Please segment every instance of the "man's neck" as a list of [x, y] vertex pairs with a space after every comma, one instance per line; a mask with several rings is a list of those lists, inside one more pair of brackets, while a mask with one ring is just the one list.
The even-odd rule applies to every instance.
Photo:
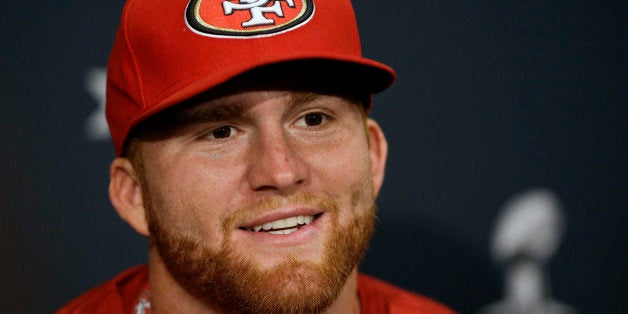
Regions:
[[[151, 248], [149, 252], [149, 282], [151, 293], [151, 308], [154, 313], [183, 313], [190, 314], [201, 313], [205, 314], [210, 313], [221, 313], [221, 309], [215, 308], [191, 294], [176, 281], [166, 267], [161, 258], [155, 249]], [[354, 269], [343, 287], [339, 296], [324, 313], [329, 314], [360, 313], [360, 304], [357, 287], [357, 269]]]

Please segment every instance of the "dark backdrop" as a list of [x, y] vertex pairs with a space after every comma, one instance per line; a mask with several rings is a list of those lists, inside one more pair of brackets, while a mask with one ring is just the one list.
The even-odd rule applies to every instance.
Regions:
[[[626, 180], [627, 89], [626, 8], [625, 1], [416, 1], [355, 1], [365, 55], [388, 63], [399, 72], [396, 86], [376, 97], [373, 115], [385, 129], [390, 143], [390, 156], [384, 188], [379, 200], [380, 223], [362, 270], [440, 300], [467, 314], [501, 297], [501, 273], [489, 257], [488, 246], [496, 213], [511, 195], [537, 186], [553, 190], [563, 203], [568, 225], [562, 245], [549, 266], [554, 297], [587, 313], [618, 313], [625, 307], [628, 224]], [[108, 166], [114, 155], [110, 142], [90, 140], [84, 129], [89, 116], [97, 111], [99, 100], [85, 87], [90, 69], [105, 66], [123, 1], [74, 1], [70, 7], [57, 1], [1, 3], [0, 17], [2, 29], [0, 90], [2, 146], [0, 222], [0, 313], [49, 313], [75, 296], [129, 266], [146, 261], [146, 241], [121, 222], [107, 200]]]

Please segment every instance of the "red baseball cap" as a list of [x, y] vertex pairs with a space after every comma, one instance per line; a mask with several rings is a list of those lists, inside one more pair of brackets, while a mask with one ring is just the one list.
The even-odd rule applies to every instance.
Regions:
[[[257, 68], [278, 64], [295, 63], [293, 76], [308, 76], [313, 68], [324, 76], [346, 79], [369, 94], [380, 92], [391, 85], [395, 78], [395, 72], [384, 64], [362, 57], [358, 29], [350, 0], [129, 0], [124, 6], [119, 27], [112, 49], [108, 65], [106, 115], [117, 156], [121, 156], [129, 131], [140, 122], [154, 114]], [[315, 62], [316, 66], [304, 71], [298, 67], [299, 62]]]

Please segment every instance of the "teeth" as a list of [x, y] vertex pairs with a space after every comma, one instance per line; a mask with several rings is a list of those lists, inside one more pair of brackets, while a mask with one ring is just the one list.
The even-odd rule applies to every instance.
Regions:
[[288, 227], [287, 220], [288, 219], [283, 219], [285, 220], [277, 220], [272, 222], [272, 229], [279, 229], [283, 228]]
[[301, 215], [292, 217], [289, 218], [276, 220], [259, 225], [248, 229], [252, 231], [258, 232], [262, 230], [267, 231], [272, 234], [289, 234], [298, 230], [299, 225], [308, 225], [314, 220], [314, 216], [308, 216]]
[[279, 230], [268, 231], [268, 233], [273, 234], [282, 234], [286, 235], [294, 232], [298, 230], [298, 228], [293, 228], [289, 229]]
[[298, 221], [297, 217], [290, 217], [292, 218], [285, 219], [285, 223], [286, 227], [289, 226], [294, 226], [298, 225]]

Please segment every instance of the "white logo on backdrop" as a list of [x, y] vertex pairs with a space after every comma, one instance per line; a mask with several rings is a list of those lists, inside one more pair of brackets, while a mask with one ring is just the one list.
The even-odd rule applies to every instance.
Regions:
[[95, 141], [101, 141], [108, 140], [110, 137], [108, 127], [105, 116], [106, 88], [106, 68], [92, 68], [86, 73], [85, 87], [97, 104], [97, 108], [89, 116], [85, 124], [85, 135], [87, 139]]
[[576, 313], [574, 309], [551, 298], [549, 274], [546, 265], [559, 247], [566, 224], [565, 217], [558, 199], [553, 192], [545, 189], [534, 189], [516, 195], [506, 202], [496, 220], [491, 247], [491, 252], [494, 259], [504, 269], [504, 298], [484, 308], [480, 313], [489, 314], [570, 314]]

